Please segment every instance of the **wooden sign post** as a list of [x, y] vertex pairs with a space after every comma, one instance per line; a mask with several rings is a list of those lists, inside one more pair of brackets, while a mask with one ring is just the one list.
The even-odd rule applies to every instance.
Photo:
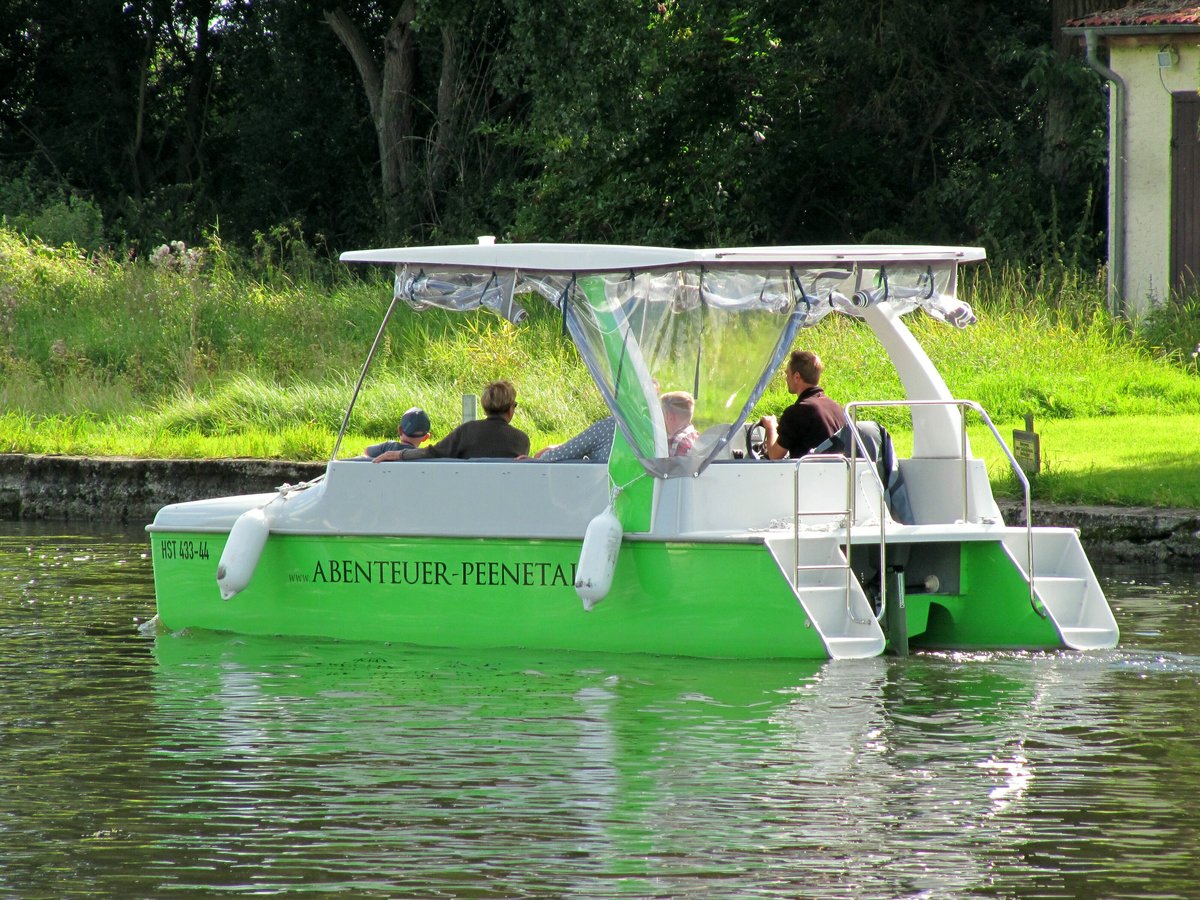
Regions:
[[1013, 430], [1013, 449], [1015, 458], [1023, 471], [1028, 475], [1037, 475], [1040, 471], [1040, 442], [1039, 435], [1034, 431], [1033, 414], [1025, 414], [1025, 430]]

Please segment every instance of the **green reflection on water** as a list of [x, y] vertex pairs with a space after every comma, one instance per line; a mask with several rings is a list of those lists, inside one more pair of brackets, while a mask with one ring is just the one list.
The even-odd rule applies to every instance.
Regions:
[[738, 663], [692, 660], [503, 652], [470, 655], [379, 646], [291, 642], [197, 634], [157, 638], [155, 685], [161, 717], [186, 719], [168, 752], [217, 766], [241, 788], [255, 783], [268, 754], [276, 791], [287, 783], [286, 795], [263, 799], [285, 807], [316, 782], [324, 793], [386, 796], [396, 826], [412, 841], [439, 844], [427, 856], [458, 857], [468, 843], [513, 845], [491, 847], [489, 858], [511, 857], [510, 866], [519, 866], [530, 845], [540, 842], [585, 862], [598, 878], [653, 874], [671, 861], [654, 859], [672, 810], [665, 809], [661, 781], [692, 781], [697, 773], [722, 771], [731, 777], [710, 779], [702, 797], [669, 796], [669, 807], [714, 802], [741, 789], [738, 771], [756, 765], [783, 728], [772, 716], [816, 680], [822, 664], [802, 661]]

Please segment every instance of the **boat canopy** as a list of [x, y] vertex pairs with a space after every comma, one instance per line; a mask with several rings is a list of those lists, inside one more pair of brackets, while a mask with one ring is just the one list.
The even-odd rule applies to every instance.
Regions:
[[[345, 252], [341, 260], [394, 266], [394, 296], [417, 309], [433, 307], [457, 311], [487, 308], [517, 324], [527, 316], [522, 303], [538, 296], [554, 306], [633, 451], [647, 472], [660, 478], [697, 474], [726, 451], [789, 351], [799, 329], [813, 326], [831, 312], [861, 317], [866, 309], [884, 305], [899, 315], [919, 308], [947, 324], [964, 328], [976, 320], [969, 306], [955, 297], [957, 264], [984, 259], [983, 249], [927, 246], [845, 245], [684, 250], [668, 248], [578, 244], [478, 244]], [[674, 457], [659, 397], [683, 390], [694, 400], [693, 426], [701, 433], [688, 454]]]

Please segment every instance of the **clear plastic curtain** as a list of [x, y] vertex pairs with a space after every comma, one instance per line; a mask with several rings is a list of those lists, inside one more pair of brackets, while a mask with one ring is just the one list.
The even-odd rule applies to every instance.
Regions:
[[[665, 477], [698, 473], [733, 440], [803, 319], [803, 308], [797, 301], [798, 291], [790, 270], [742, 272], [678, 271], [584, 276], [569, 286], [562, 283], [558, 297], [565, 298], [567, 323], [583, 357], [625, 435], [648, 472]], [[690, 424], [666, 420], [660, 397], [684, 394], [694, 404]], [[694, 428], [689, 453], [672, 456], [672, 437]]]
[[[871, 305], [889, 305], [901, 314], [919, 308], [952, 326], [963, 327], [976, 321], [969, 306], [955, 298], [955, 265], [853, 265], [846, 268], [691, 268], [615, 274], [571, 274], [397, 271], [395, 291], [417, 309], [430, 306], [463, 311], [486, 307], [516, 323], [526, 314], [513, 297], [535, 292], [555, 306], [622, 432], [648, 472], [663, 477], [696, 474], [730, 447], [741, 445], [742, 424], [792, 347], [798, 329], [814, 326], [830, 313], [858, 316]], [[672, 430], [680, 431], [677, 414], [668, 423], [659, 398], [683, 392], [694, 403], [690, 428], [695, 429], [689, 453], [672, 454]]]

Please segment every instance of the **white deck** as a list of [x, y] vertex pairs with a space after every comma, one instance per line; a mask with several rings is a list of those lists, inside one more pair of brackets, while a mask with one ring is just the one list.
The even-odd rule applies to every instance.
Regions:
[[[270, 503], [273, 533], [407, 535], [581, 539], [591, 519], [607, 506], [610, 488], [607, 467], [601, 464], [524, 461], [441, 460], [376, 464], [356, 461], [334, 461], [321, 483], [283, 498], [267, 493], [164, 506], [151, 529], [227, 531], [243, 511]], [[791, 531], [795, 508], [797, 468], [794, 462], [732, 461], [714, 463], [698, 477], [656, 480], [656, 511], [650, 533], [629, 539], [755, 540], [768, 532]], [[993, 533], [1001, 521], [987, 489], [982, 463], [968, 460], [970, 511], [991, 513], [993, 521], [962, 523], [962, 466], [959, 460], [924, 460], [912, 468], [914, 508], [919, 514], [920, 528], [888, 523], [888, 540], [979, 539]], [[798, 469], [801, 533], [826, 533], [845, 522], [847, 466], [838, 460], [804, 462]], [[858, 485], [856, 543], [878, 533], [879, 513], [878, 493], [870, 468], [860, 464], [856, 471]]]

